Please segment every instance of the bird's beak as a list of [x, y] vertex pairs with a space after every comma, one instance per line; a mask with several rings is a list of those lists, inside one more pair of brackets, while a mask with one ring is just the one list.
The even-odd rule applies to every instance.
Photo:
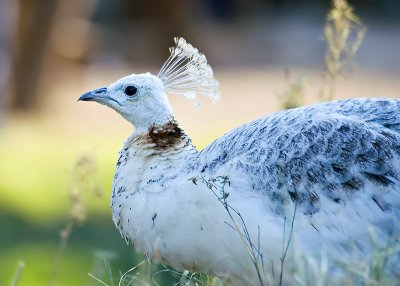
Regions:
[[78, 101], [96, 101], [103, 100], [109, 98], [107, 95], [107, 88], [105, 87], [101, 87], [103, 88], [96, 89], [92, 91], [88, 92], [84, 94], [79, 97]]

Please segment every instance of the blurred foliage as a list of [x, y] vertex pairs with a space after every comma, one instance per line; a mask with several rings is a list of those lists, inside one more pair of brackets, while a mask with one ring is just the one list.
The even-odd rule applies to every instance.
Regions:
[[[320, 100], [327, 101], [334, 99], [337, 79], [352, 63], [353, 58], [359, 49], [366, 33], [366, 29], [361, 20], [355, 13], [353, 7], [348, 4], [347, 0], [332, 0], [332, 5], [326, 16], [326, 21], [324, 27], [324, 37], [327, 44], [327, 49], [324, 62], [325, 63], [324, 84], [318, 94]], [[279, 94], [279, 98], [283, 109], [289, 109], [298, 107], [304, 105], [305, 101], [305, 88], [307, 81], [304, 76], [291, 84], [289, 77], [289, 71], [286, 69], [285, 74], [288, 88]]]
[[[233, 38], [246, 42], [248, 37], [257, 38], [252, 42], [269, 48], [267, 57], [255, 49], [253, 53], [257, 56], [256, 63], [275, 63], [275, 59], [280, 57], [282, 50], [273, 46], [279, 43], [281, 25], [286, 22], [290, 26], [290, 18], [302, 17], [321, 21], [323, 12], [329, 6], [329, 1], [264, 0], [242, 1], [234, 0], [212, 1], [191, 0], [187, 1], [171, 0], [162, 1], [156, 5], [144, 0], [133, 1], [125, 0], [111, 2], [104, 0], [88, 1], [68, 0], [43, 0], [39, 6], [35, 1], [15, 0], [17, 1], [5, 1], [1, 7], [5, 10], [9, 7], [11, 21], [6, 22], [8, 29], [6, 37], [0, 28], [0, 59], [4, 48], [11, 59], [10, 67], [3, 68], [0, 64], [0, 72], [7, 82], [7, 107], [14, 111], [36, 111], [42, 104], [43, 92], [58, 74], [72, 76], [68, 70], [72, 66], [79, 69], [84, 68], [93, 63], [111, 62], [115, 60], [131, 64], [159, 64], [167, 55], [167, 47], [171, 45], [171, 39], [175, 36], [182, 36], [193, 42], [202, 43], [211, 61], [226, 65], [238, 64], [248, 57], [244, 49], [233, 56], [226, 52], [227, 44]], [[399, 21], [400, 2], [391, 0], [372, 1], [352, 0], [362, 14], [383, 21]], [[336, 12], [332, 14], [332, 24], [349, 22], [353, 25], [357, 23], [350, 6], [344, 1], [335, 1]], [[339, 31], [343, 37], [347, 27], [335, 28], [331, 32]], [[252, 35], [243, 35], [247, 25], [253, 27], [246, 32]], [[278, 22], [278, 32], [270, 26]], [[277, 20], [283, 16], [287, 17], [280, 24]], [[329, 89], [321, 96], [329, 96]], [[219, 40], [214, 47], [209, 43], [215, 43], [215, 39]], [[341, 48], [332, 43], [336, 50]], [[0, 108], [2, 108], [2, 98], [0, 98]], [[229, 46], [231, 53], [236, 51]], [[332, 66], [332, 71], [338, 68]], [[0, 92], [2, 88], [0, 80]]]

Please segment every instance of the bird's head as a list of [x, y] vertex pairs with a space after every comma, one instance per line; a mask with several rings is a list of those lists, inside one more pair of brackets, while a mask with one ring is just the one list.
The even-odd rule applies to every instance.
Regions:
[[193, 101], [199, 93], [213, 100], [219, 99], [218, 87], [218, 83], [213, 77], [213, 73], [211, 68], [207, 63], [205, 56], [183, 39], [175, 39], [177, 45], [171, 49], [171, 54], [161, 69], [157, 76], [148, 73], [142, 74], [133, 74], [120, 79], [106, 87], [99, 88], [82, 95], [78, 100], [87, 101], [94, 101], [110, 107], [119, 113], [136, 127], [137, 132], [144, 132], [154, 125], [162, 125], [172, 120], [173, 116], [172, 109], [167, 98], [166, 93], [170, 93], [181, 94]]
[[167, 99], [164, 86], [161, 80], [157, 77], [149, 73], [144, 74], [133, 74], [122, 78], [113, 83], [108, 86], [93, 90], [82, 95], [78, 100], [89, 101], [94, 101], [112, 108], [124, 117], [125, 119], [134, 124], [137, 129], [146, 129], [152, 125], [160, 125], [170, 120], [172, 116], [172, 111]]

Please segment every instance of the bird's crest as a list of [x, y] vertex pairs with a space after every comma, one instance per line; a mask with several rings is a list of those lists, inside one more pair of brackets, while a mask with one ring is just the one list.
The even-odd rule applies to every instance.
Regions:
[[195, 100], [199, 94], [216, 102], [220, 97], [218, 89], [218, 82], [214, 79], [212, 69], [208, 63], [206, 57], [184, 39], [175, 37], [175, 47], [170, 47], [170, 55], [162, 67], [157, 76], [164, 84], [166, 92], [182, 95], [191, 100]]

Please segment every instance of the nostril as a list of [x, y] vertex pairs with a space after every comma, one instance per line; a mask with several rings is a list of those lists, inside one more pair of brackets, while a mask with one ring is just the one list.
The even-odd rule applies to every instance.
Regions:
[[102, 88], [98, 89], [93, 93], [98, 94], [102, 94], [106, 92], [107, 90], [107, 88]]

